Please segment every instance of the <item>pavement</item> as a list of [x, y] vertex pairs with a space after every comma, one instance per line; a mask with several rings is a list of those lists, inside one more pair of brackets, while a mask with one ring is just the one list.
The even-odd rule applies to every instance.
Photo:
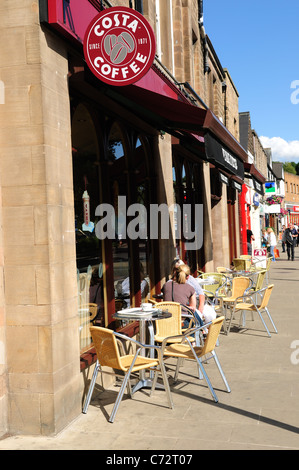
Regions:
[[[195, 362], [185, 361], [177, 383], [173, 383], [174, 362], [169, 362], [168, 371], [175, 408], [171, 410], [167, 406], [165, 391], [157, 390], [150, 398], [148, 388], [134, 394], [133, 399], [126, 398], [121, 402], [114, 424], [107, 422], [117, 393], [111, 389], [107, 391], [96, 389], [87, 414], [81, 415], [58, 435], [53, 437], [33, 436], [11, 436], [0, 440], [0, 450], [103, 450], [108, 459], [114, 459], [124, 451], [134, 451], [134, 455], [147, 451], [149, 456], [164, 455], [183, 455], [201, 450], [299, 450], [299, 284], [299, 247], [293, 261], [288, 261], [285, 253], [281, 253], [281, 258], [271, 265], [269, 283], [275, 284], [268, 308], [279, 332], [268, 337], [260, 320], [256, 315], [253, 321], [249, 315], [244, 329], [233, 327], [229, 335], [221, 333], [217, 354], [231, 389], [231, 393], [227, 392], [215, 366], [212, 362], [205, 366], [220, 401], [214, 402], [204, 380], [197, 379]], [[152, 464], [165, 463], [152, 460]], [[107, 461], [116, 464], [124, 461]]]

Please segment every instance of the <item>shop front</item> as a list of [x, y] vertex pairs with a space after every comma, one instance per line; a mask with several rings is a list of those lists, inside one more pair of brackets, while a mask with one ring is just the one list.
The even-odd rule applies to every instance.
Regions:
[[261, 207], [264, 194], [264, 186], [266, 179], [256, 167], [253, 163], [245, 163], [244, 167], [245, 171], [245, 184], [243, 185], [241, 199], [240, 203], [241, 207], [241, 211], [240, 218], [242, 222], [242, 254], [247, 254], [247, 229], [251, 230], [254, 236], [253, 247], [258, 249], [261, 245], [261, 231], [264, 225], [264, 214], [263, 209], [261, 212]]
[[[167, 278], [171, 260], [178, 255], [190, 265], [193, 273], [208, 266], [228, 264], [238, 253], [238, 219], [237, 196], [244, 177], [244, 163], [248, 156], [239, 144], [210, 110], [195, 105], [157, 60], [137, 82], [124, 86], [118, 86], [99, 79], [87, 65], [82, 50], [86, 29], [95, 15], [102, 11], [100, 3], [87, 1], [88, 9], [79, 4], [85, 15], [78, 15], [78, 3], [67, 4], [57, 1], [43, 2], [42, 17], [44, 27], [51, 27], [62, 39], [68, 51], [68, 73], [72, 126], [72, 152], [76, 242], [78, 299], [80, 323], [80, 345], [82, 354], [91, 346], [88, 327], [91, 314], [97, 324], [117, 328], [124, 325], [114, 324], [113, 315], [117, 309], [127, 306], [139, 306], [145, 296], [160, 293], [161, 285]], [[163, 204], [174, 209], [166, 214], [168, 231], [161, 236], [161, 230], [153, 237], [150, 231], [152, 208]], [[184, 229], [186, 224], [197, 243], [192, 245]], [[195, 209], [200, 204], [204, 209], [197, 220]], [[124, 328], [128, 334], [135, 334], [133, 324]], [[133, 237], [129, 232], [135, 226]], [[139, 211], [136, 219], [135, 208]]]
[[[40, 0], [39, 7], [30, 9], [30, 27], [18, 17], [20, 34], [9, 36], [18, 57], [6, 55], [3, 60], [7, 92], [17, 89], [26, 112], [18, 113], [19, 101], [13, 99], [14, 93], [8, 93], [8, 105], [3, 109], [7, 125], [1, 161], [5, 176], [3, 180], [3, 222], [6, 316], [4, 321], [7, 350], [7, 367], [9, 431], [13, 433], [48, 434], [59, 432], [81, 412], [82, 396], [90, 371], [87, 367], [96, 357], [91, 353], [90, 319], [109, 328], [122, 328], [133, 336], [137, 331], [135, 324], [115, 324], [113, 317], [116, 310], [126, 305], [139, 306], [143, 298], [160, 293], [162, 285], [168, 277], [171, 262], [177, 254], [190, 264], [192, 271], [214, 269], [214, 265], [228, 265], [238, 248], [237, 197], [242, 180], [242, 166], [248, 157], [242, 148], [211, 111], [188, 95], [157, 59], [138, 82], [124, 86], [115, 86], [98, 79], [86, 64], [83, 47], [85, 31], [93, 18], [102, 11], [103, 2], [95, 0]], [[113, 60], [120, 60], [124, 44], [128, 50], [131, 46], [126, 35], [119, 39]], [[111, 36], [106, 44], [107, 52], [116, 43]], [[10, 35], [13, 28], [4, 28], [5, 34]], [[15, 13], [13, 6], [8, 5], [11, 15]], [[83, 369], [80, 375], [79, 356]], [[20, 344], [23, 352], [17, 353]]]

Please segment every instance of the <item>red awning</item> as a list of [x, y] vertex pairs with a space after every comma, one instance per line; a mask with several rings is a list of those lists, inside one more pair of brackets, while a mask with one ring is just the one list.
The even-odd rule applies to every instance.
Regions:
[[250, 174], [250, 175], [254, 176], [256, 180], [263, 184], [266, 182], [266, 179], [264, 175], [256, 168], [254, 164], [246, 163], [244, 165], [244, 170]]
[[211, 133], [226, 147], [244, 162], [247, 162], [247, 153], [241, 145], [214, 114], [210, 110], [204, 109], [190, 103], [180, 90], [165, 77], [162, 77], [158, 69], [153, 65], [149, 72], [139, 81], [133, 85], [111, 89], [107, 92], [111, 97], [118, 98], [127, 106], [132, 108], [133, 111], [141, 116], [152, 120], [152, 122], [167, 132], [176, 131], [186, 132], [194, 138], [202, 142], [204, 136], [207, 132]]
[[163, 125], [169, 129], [188, 131], [197, 134], [198, 132], [202, 134], [207, 111], [206, 110], [177, 99], [171, 98], [165, 95], [145, 89], [135, 85], [130, 85], [115, 91], [134, 103], [134, 109], [142, 108], [149, 111], [155, 116], [162, 118]]

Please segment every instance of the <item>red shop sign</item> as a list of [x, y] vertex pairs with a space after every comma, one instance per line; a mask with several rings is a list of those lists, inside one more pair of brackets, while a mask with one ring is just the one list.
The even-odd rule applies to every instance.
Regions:
[[148, 21], [138, 12], [132, 9], [125, 7], [113, 7], [105, 10], [98, 14], [90, 23], [86, 31], [83, 44], [85, 60], [93, 74], [102, 81], [111, 85], [118, 86], [128, 85], [134, 83], [144, 76], [150, 68], [154, 60], [156, 48], [156, 45], [154, 33]]
[[299, 212], [299, 206], [293, 206], [293, 211], [295, 212]]

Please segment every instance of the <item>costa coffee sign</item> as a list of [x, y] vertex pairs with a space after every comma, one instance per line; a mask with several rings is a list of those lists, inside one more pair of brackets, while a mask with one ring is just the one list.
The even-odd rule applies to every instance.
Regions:
[[90, 69], [98, 79], [106, 83], [116, 86], [122, 86], [131, 84], [142, 78], [150, 68], [154, 60], [156, 47], [154, 34], [150, 25], [144, 17], [138, 12], [132, 9], [125, 7], [112, 7], [101, 12], [91, 21], [86, 31], [84, 39], [84, 53], [85, 59]]

